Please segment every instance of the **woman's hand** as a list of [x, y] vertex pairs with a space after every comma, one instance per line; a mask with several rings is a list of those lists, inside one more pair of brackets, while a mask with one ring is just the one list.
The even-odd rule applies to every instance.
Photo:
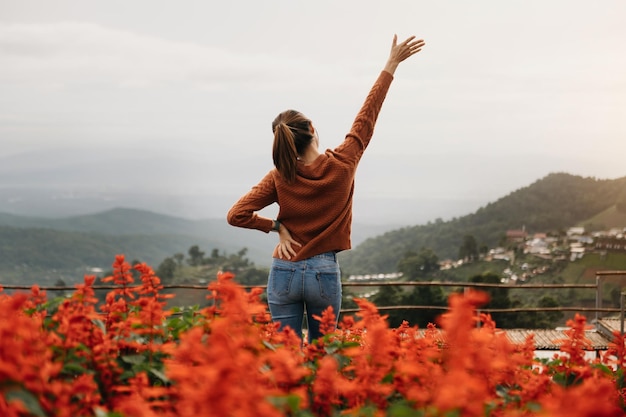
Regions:
[[425, 44], [424, 40], [421, 39], [417, 40], [415, 36], [411, 36], [404, 41], [398, 44], [397, 41], [397, 35], [394, 36], [389, 57], [384, 69], [386, 71], [393, 75], [397, 67], [400, 63], [416, 53], [420, 52]]
[[292, 256], [297, 255], [292, 245], [302, 246], [300, 243], [293, 240], [288, 229], [281, 223], [278, 232], [280, 241], [278, 247], [278, 254], [279, 258], [284, 259], [290, 260]]

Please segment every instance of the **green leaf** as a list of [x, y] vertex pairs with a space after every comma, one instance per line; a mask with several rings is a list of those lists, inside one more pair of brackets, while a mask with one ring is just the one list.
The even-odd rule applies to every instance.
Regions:
[[267, 401], [278, 409], [282, 411], [288, 411], [288, 415], [294, 417], [313, 417], [313, 414], [308, 410], [304, 409], [300, 410], [300, 404], [301, 400], [299, 396], [292, 394], [291, 395], [271, 397], [266, 397]]
[[171, 381], [163, 372], [159, 370], [154, 368], [150, 368], [149, 371], [151, 373], [154, 375], [162, 381], [167, 384], [171, 383]]
[[96, 417], [123, 417], [125, 416], [121, 413], [117, 412], [108, 412], [105, 410], [100, 408], [96, 408], [95, 410], [94, 408], [95, 416]]
[[98, 319], [93, 319], [92, 322], [95, 326], [99, 328], [102, 332], [106, 334], [106, 327], [103, 320]]
[[270, 343], [264, 340], [263, 339], [263, 344], [266, 348], [270, 349], [270, 350], [275, 352], [277, 348]]
[[136, 373], [131, 370], [128, 370], [121, 373], [123, 374], [120, 375], [120, 379], [124, 381], [134, 377]]
[[47, 417], [43, 410], [39, 401], [33, 394], [26, 390], [21, 388], [16, 388], [7, 390], [4, 395], [7, 402], [16, 401], [20, 401], [32, 415], [39, 417]]
[[420, 410], [416, 410], [411, 407], [403, 402], [401, 403], [392, 404], [387, 411], [387, 417], [420, 417], [424, 416], [424, 412]]
[[76, 374], [82, 374], [86, 372], [86, 368], [80, 364], [75, 362], [68, 362], [70, 363], [65, 363], [62, 370], [63, 373]]
[[299, 409], [301, 399], [299, 396], [295, 395], [289, 395], [287, 398], [287, 404], [292, 412], [294, 412]]
[[126, 363], [128, 363], [134, 365], [139, 365], [145, 362], [145, 357], [142, 355], [124, 355], [126, 356], [121, 356], [121, 360]]

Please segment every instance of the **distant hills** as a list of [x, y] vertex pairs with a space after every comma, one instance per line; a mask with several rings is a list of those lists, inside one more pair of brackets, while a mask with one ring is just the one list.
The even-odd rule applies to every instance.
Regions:
[[123, 208], [116, 208], [98, 213], [86, 215], [74, 216], [63, 218], [51, 218], [20, 216], [0, 212], [0, 225], [22, 228], [42, 228], [72, 232], [88, 232], [109, 235], [162, 235], [173, 234], [205, 237], [209, 234], [221, 234], [229, 227], [224, 219], [200, 220], [190, 220], [156, 213], [144, 210]]
[[[233, 254], [245, 247], [249, 259], [259, 266], [268, 266], [276, 238], [259, 232], [231, 227], [222, 219], [191, 220], [137, 209], [117, 208], [94, 214], [60, 218], [31, 217], [0, 213], [0, 272], [14, 271], [18, 277], [23, 270], [67, 270], [83, 267], [109, 268], [116, 254], [124, 253], [129, 261], [135, 260], [146, 262], [156, 268], [162, 260], [177, 253], [187, 254], [189, 247], [196, 245], [208, 254], [214, 249]], [[497, 246], [507, 230], [525, 228], [529, 233], [556, 231], [579, 225], [597, 229], [626, 226], [626, 177], [613, 180], [600, 180], [556, 172], [479, 209], [474, 213], [447, 221], [437, 220], [426, 224], [389, 230], [389, 226], [375, 226], [353, 225], [353, 237], [354, 249], [340, 254], [340, 264], [346, 273], [394, 272], [398, 261], [408, 250], [419, 251], [423, 246], [433, 249], [440, 259], [455, 258], [465, 235], [473, 235], [479, 244], [491, 247]]]
[[[0, 261], [0, 269], [20, 268], [26, 271], [64, 271], [94, 268], [109, 270], [116, 254], [125, 254], [129, 263], [135, 260], [146, 262], [155, 267], [166, 257], [178, 252], [186, 254], [189, 247], [195, 242], [207, 242], [199, 238], [191, 240], [189, 236], [177, 235], [116, 235], [81, 232], [71, 232], [40, 228], [21, 229], [12, 227], [0, 226], [0, 243], [2, 247], [2, 257]], [[79, 274], [76, 279], [83, 278]]]
[[[129, 262], [135, 260], [146, 262], [155, 268], [166, 258], [178, 253], [186, 255], [190, 247], [196, 245], [208, 255], [214, 249], [231, 254], [247, 248], [247, 257], [258, 266], [269, 266], [276, 237], [255, 231], [232, 227], [223, 219], [191, 220], [137, 209], [117, 208], [93, 214], [60, 218], [31, 217], [0, 213], [0, 271], [18, 270], [72, 270], [82, 267], [109, 268], [116, 254], [124, 254]], [[355, 237], [363, 241], [367, 232], [371, 237], [384, 231], [385, 227], [360, 227]]]
[[480, 246], [497, 247], [508, 230], [524, 228], [528, 233], [563, 231], [571, 226], [584, 226], [589, 230], [602, 230], [610, 227], [626, 227], [626, 177], [613, 180], [601, 180], [562, 173], [553, 173], [492, 203], [480, 208], [474, 213], [444, 222], [440, 220], [423, 225], [401, 228], [367, 240], [353, 250], [339, 255], [342, 269], [352, 274], [390, 272], [395, 271], [398, 261], [409, 250], [417, 252], [423, 247], [433, 249], [440, 259], [456, 259], [465, 235], [473, 235]]
[[12, 264], [48, 268], [66, 268], [72, 265], [108, 268], [117, 254], [124, 253], [129, 261], [136, 260], [148, 263], [156, 268], [163, 259], [178, 253], [186, 254], [190, 246], [197, 245], [206, 253], [214, 249], [234, 253], [247, 246], [250, 259], [268, 257], [273, 241], [264, 234], [234, 228], [228, 225], [224, 219], [191, 220], [159, 214], [143, 210], [118, 208], [94, 214], [64, 218], [23, 217], [4, 213], [0, 214], [0, 246], [2, 250], [0, 265], [5, 267]]

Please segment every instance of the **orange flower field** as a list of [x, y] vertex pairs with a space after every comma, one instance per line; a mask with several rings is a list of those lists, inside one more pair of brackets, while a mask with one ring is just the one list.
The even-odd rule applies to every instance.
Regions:
[[357, 299], [360, 310], [355, 316], [345, 316], [336, 331], [332, 327], [334, 318], [331, 310], [318, 318], [326, 329], [325, 336], [304, 347], [293, 331], [278, 332], [260, 298], [263, 289], [247, 291], [235, 283], [231, 273], [223, 273], [207, 288], [212, 307], [168, 311], [160, 280], [146, 264], [134, 266], [142, 282], [133, 282], [133, 269], [121, 255], [115, 258], [113, 275], [105, 279], [116, 286], [99, 306], [92, 287], [96, 277], [87, 276], [70, 297], [49, 300], [35, 285], [29, 294], [0, 294], [0, 416], [194, 417], [201, 416], [267, 417], [272, 416], [425, 416], [624, 416], [624, 338], [617, 333], [611, 349], [602, 358], [592, 362], [584, 358], [586, 318], [579, 316], [567, 324], [571, 327], [560, 351], [551, 360], [535, 360], [533, 339], [521, 345], [512, 345], [488, 315], [477, 315], [476, 308], [487, 301], [485, 293], [473, 292], [451, 295], [448, 310], [437, 323], [421, 330], [406, 323], [392, 330], [373, 304]]

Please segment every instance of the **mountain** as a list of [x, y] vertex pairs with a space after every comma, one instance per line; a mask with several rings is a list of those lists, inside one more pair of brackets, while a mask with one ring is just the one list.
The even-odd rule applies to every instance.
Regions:
[[60, 218], [29, 217], [5, 213], [0, 213], [0, 225], [22, 228], [43, 228], [66, 231], [99, 233], [109, 235], [123, 235], [144, 234], [151, 235], [176, 234], [207, 237], [207, 233], [222, 233], [229, 227], [224, 219], [200, 220], [192, 220], [160, 214], [144, 210], [123, 208], [115, 208], [98, 213]]
[[[177, 253], [187, 254], [189, 248], [195, 244], [208, 255], [213, 249], [228, 253], [235, 253], [246, 247], [248, 251], [246, 257], [259, 266], [269, 266], [271, 250], [276, 242], [276, 237], [255, 231], [231, 227], [222, 219], [191, 220], [138, 209], [115, 208], [98, 213], [61, 218], [30, 217], [0, 212], [0, 272], [25, 270], [72, 269], [89, 266], [108, 269], [116, 254], [124, 253], [129, 261], [135, 260], [144, 261], [156, 268], [162, 260]], [[622, 227], [626, 225], [626, 177], [613, 180], [601, 180], [562, 173], [555, 173], [480, 208], [474, 213], [448, 221], [438, 220], [426, 224], [390, 229], [390, 225], [372, 226], [353, 224], [353, 250], [340, 253], [340, 263], [345, 274], [395, 271], [398, 260], [409, 250], [418, 251], [423, 247], [432, 248], [440, 259], [456, 258], [464, 236], [473, 235], [480, 246], [496, 247], [508, 230], [525, 228], [529, 233], [559, 231], [577, 225], [594, 228]]]
[[465, 235], [473, 235], [480, 246], [497, 247], [508, 230], [525, 229], [528, 233], [562, 231], [572, 226], [581, 225], [591, 229], [598, 229], [626, 226], [626, 177], [612, 180], [604, 180], [561, 173], [553, 173], [492, 203], [480, 208], [474, 213], [445, 222], [440, 220], [423, 225], [401, 228], [367, 240], [351, 251], [340, 254], [340, 262], [343, 270], [351, 274], [390, 272], [395, 271], [398, 262], [408, 250], [418, 252], [423, 246], [432, 249], [440, 259], [456, 259]]
[[248, 256], [251, 260], [268, 258], [273, 241], [264, 234], [235, 228], [227, 224], [225, 219], [191, 220], [135, 209], [118, 208], [94, 214], [60, 218], [29, 217], [0, 213], [0, 246], [2, 250], [0, 264], [5, 267], [10, 264], [50, 268], [66, 268], [71, 265], [106, 268], [111, 264], [116, 254], [124, 253], [129, 260], [135, 259], [146, 262], [155, 267], [164, 259], [177, 253], [187, 254], [188, 249], [195, 244], [208, 254], [213, 249], [232, 253], [248, 247]]
[[[187, 254], [189, 248], [195, 244], [208, 255], [213, 249], [233, 254], [245, 247], [249, 250], [246, 255], [251, 261], [260, 266], [269, 266], [271, 260], [270, 255], [277, 237], [255, 231], [232, 227], [223, 219], [192, 220], [136, 209], [116, 208], [99, 213], [61, 218], [28, 217], [0, 212], [0, 269], [27, 266], [46, 269], [64, 269], [89, 266], [107, 269], [117, 254], [125, 254], [128, 260], [141, 260], [156, 268], [162, 260], [177, 253]], [[357, 243], [369, 236], [377, 235], [389, 229], [389, 226], [356, 226], [354, 239]]]
[[[109, 269], [117, 254], [124, 254], [129, 262], [135, 260], [146, 262], [156, 268], [163, 259], [176, 253], [186, 253], [190, 246], [198, 243], [209, 244], [210, 241], [203, 239], [190, 240], [190, 236], [176, 235], [108, 235], [84, 232], [70, 232], [39, 228], [24, 229], [0, 226], [0, 243], [2, 247], [2, 257], [0, 261], [0, 268], [5, 269], [12, 267], [24, 271], [53, 271], [58, 270], [67, 271], [94, 268]], [[73, 278], [79, 279], [80, 275]]]

